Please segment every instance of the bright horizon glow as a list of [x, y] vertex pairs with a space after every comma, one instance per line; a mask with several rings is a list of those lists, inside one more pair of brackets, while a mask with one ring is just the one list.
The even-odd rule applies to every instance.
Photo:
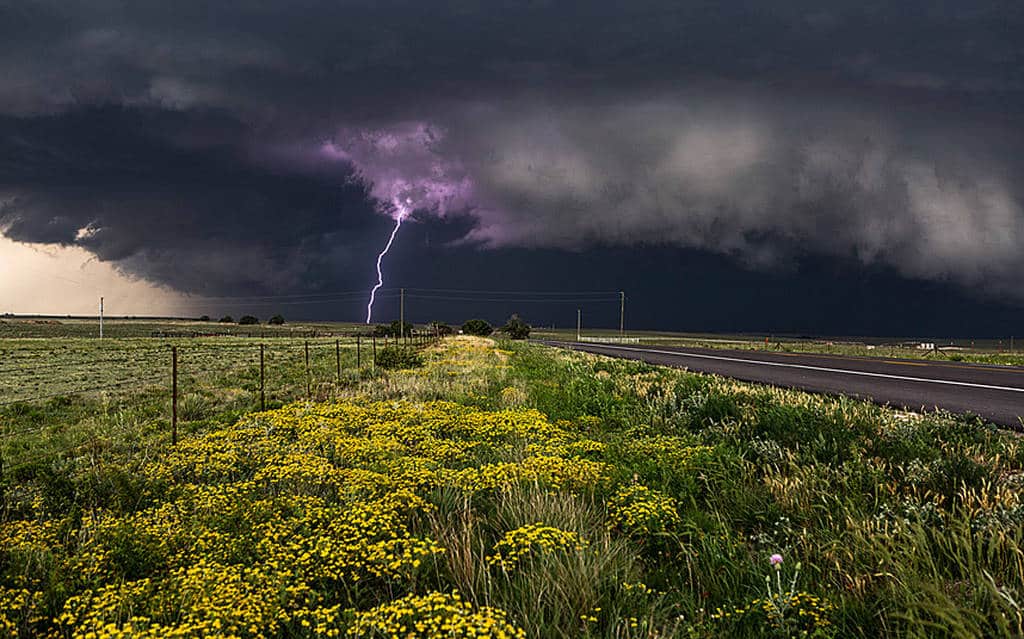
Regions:
[[12, 313], [17, 315], [90, 316], [98, 314], [99, 296], [105, 297], [105, 312], [112, 316], [182, 316], [187, 314], [190, 306], [182, 294], [144, 279], [126, 275], [111, 263], [101, 261], [80, 246], [59, 246], [18, 242], [0, 235], [0, 262], [4, 267], [0, 272], [0, 313]]

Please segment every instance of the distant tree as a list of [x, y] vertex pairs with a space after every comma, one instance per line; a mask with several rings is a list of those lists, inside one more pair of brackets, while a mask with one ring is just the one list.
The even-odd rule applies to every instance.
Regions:
[[390, 323], [389, 330], [390, 336], [394, 337], [403, 336], [401, 335], [409, 336], [412, 334], [413, 324], [406, 322], [404, 324], [404, 333], [402, 332], [403, 324], [400, 320], [395, 320]]
[[511, 339], [517, 340], [526, 339], [529, 337], [531, 326], [521, 319], [517, 314], [513, 314], [508, 320], [506, 324], [502, 329]]
[[210, 317], [207, 315], [203, 315], [198, 318], [198, 321], [202, 322], [206, 322], [210, 321]]
[[375, 337], [385, 337], [389, 336], [390, 332], [390, 328], [388, 325], [378, 324], [373, 327], [372, 335]]
[[284, 317], [279, 314], [275, 315], [268, 320], [268, 325], [283, 325], [285, 322]]
[[454, 329], [446, 323], [435, 321], [428, 324], [428, 329], [431, 334], [435, 334], [443, 337], [454, 333]]
[[258, 325], [259, 321], [257, 317], [250, 315], [246, 315], [241, 317], [238, 321], [238, 325]]
[[479, 336], [490, 336], [493, 332], [493, 328], [491, 324], [484, 320], [480, 319], [470, 319], [462, 325], [461, 329], [464, 334]]
[[228, 315], [226, 315], [219, 320], [220, 323], [234, 323], [234, 320], [232, 316]]

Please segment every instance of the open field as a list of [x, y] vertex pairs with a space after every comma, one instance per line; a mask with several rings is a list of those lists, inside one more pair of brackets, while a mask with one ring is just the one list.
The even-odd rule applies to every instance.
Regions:
[[[726, 349], [767, 350], [776, 352], [817, 353], [879, 358], [919, 359], [1024, 366], [1024, 342], [1008, 340], [984, 339], [911, 340], [898, 338], [802, 338], [772, 335], [766, 345], [765, 336], [701, 334], [687, 334], [651, 331], [629, 331], [628, 336], [638, 339], [640, 344]], [[563, 329], [537, 329], [531, 334], [532, 338], [570, 341], [576, 338], [575, 330]], [[619, 331], [595, 329], [583, 331], [584, 336], [600, 338], [616, 338]], [[923, 350], [915, 346], [921, 342], [935, 343], [938, 350]]]
[[[276, 326], [264, 323], [259, 325], [243, 325], [213, 321], [195, 321], [191, 320], [107, 318], [104, 324], [104, 336], [111, 338], [149, 338], [215, 336], [255, 337], [349, 336], [366, 329], [364, 324], [332, 322], [290, 322], [284, 325]], [[98, 338], [99, 323], [97, 318], [3, 317], [0, 321], [0, 338]]]
[[[455, 337], [427, 350], [423, 368], [332, 380], [325, 369], [316, 398], [253, 414], [252, 369], [216, 365], [227, 358], [211, 358], [207, 402], [183, 421], [183, 439], [172, 447], [166, 425], [166, 391], [57, 398], [2, 408], [3, 508], [0, 523], [0, 629], [11, 636], [470, 637], [737, 637], [1014, 636], [1024, 631], [1023, 439], [961, 418], [900, 413], [852, 400], [817, 396], [521, 343]], [[304, 367], [290, 381], [304, 394]], [[138, 377], [163, 374], [139, 363]]]

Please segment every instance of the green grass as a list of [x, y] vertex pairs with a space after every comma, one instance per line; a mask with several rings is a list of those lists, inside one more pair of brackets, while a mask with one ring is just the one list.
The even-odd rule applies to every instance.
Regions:
[[[968, 362], [998, 365], [1024, 366], [1024, 343], [1019, 339], [1012, 343], [1009, 339], [955, 339], [939, 340], [924, 337], [919, 341], [891, 338], [840, 338], [832, 339], [773, 336], [766, 343], [765, 336], [696, 334], [649, 331], [632, 331], [628, 336], [639, 340], [639, 344], [780, 352], [815, 353], [861, 357], [915, 359], [939, 361]], [[575, 331], [565, 330], [538, 329], [532, 332], [533, 339], [575, 340]], [[618, 336], [617, 330], [584, 330], [585, 337], [614, 338]], [[921, 342], [935, 343], [938, 350], [922, 350], [916, 346]]]
[[[104, 336], [110, 338], [143, 338], [221, 336], [252, 337], [282, 337], [349, 336], [366, 329], [363, 324], [320, 322], [290, 322], [283, 325], [243, 325], [213, 321], [108, 318], [104, 324]], [[0, 319], [0, 338], [98, 338], [99, 328], [98, 318], [42, 318], [5, 316]]]
[[[539, 409], [551, 424], [523, 440], [486, 437], [452, 468], [522, 463], [534, 445], [575, 464], [605, 464], [607, 480], [584, 487], [530, 480], [503, 490], [464, 492], [434, 478], [415, 490], [428, 505], [407, 520], [412, 537], [428, 536], [446, 549], [412, 573], [369, 583], [316, 582], [318, 605], [368, 611], [408, 594], [457, 589], [473, 607], [495, 606], [531, 637], [1003, 637], [1024, 633], [1024, 440], [978, 420], [939, 413], [925, 415], [897, 412], [863, 402], [748, 384], [671, 369], [512, 342], [456, 339], [425, 353], [425, 367], [332, 380], [333, 353], [318, 362], [318, 399], [416, 412], [421, 403], [444, 398], [483, 412], [483, 424], [505, 425], [502, 410]], [[0, 586], [39, 591], [41, 619], [18, 619], [23, 636], [44, 630], [75, 592], [145, 579], [173, 581], [166, 563], [175, 545], [133, 535], [92, 540], [90, 517], [145, 521], [188, 486], [147, 470], [192, 451], [242, 452], [230, 477], [244, 483], [275, 453], [242, 427], [260, 417], [236, 420], [253, 406], [251, 342], [241, 340], [237, 365], [196, 343], [192, 369], [207, 371], [188, 382], [184, 444], [172, 450], [167, 431], [166, 389], [158, 384], [131, 396], [62, 397], [5, 407], [3, 411], [3, 532], [27, 522], [57, 526], [60, 548], [33, 552], [0, 544]], [[460, 439], [446, 430], [471, 422], [426, 410], [421, 421], [385, 416], [358, 455], [389, 478], [429, 466], [431, 452], [393, 458], [396, 445], [418, 450], [432, 424], [446, 424], [427, 438], [448, 452]], [[487, 560], [503, 533], [538, 522], [579, 535], [587, 549], [539, 553], [514, 572], [495, 569]], [[271, 502], [258, 501], [242, 510], [195, 514], [194, 524], [229, 534], [228, 567], [255, 562], [259, 526], [247, 520]], [[304, 367], [296, 343], [280, 342], [277, 402], [305, 394]], [[632, 525], [616, 515], [623, 489], [641, 485], [670, 505], [670, 513], [642, 502]], [[94, 544], [113, 554], [113, 571], [83, 578], [68, 568]], [[325, 483], [295, 484], [282, 475], [271, 496], [297, 490], [326, 497], [332, 508], [347, 508]], [[18, 367], [83, 352], [86, 344], [75, 348], [35, 352]], [[314, 626], [280, 622], [274, 636], [317, 636]], [[310, 460], [344, 460], [343, 452], [304, 445]], [[34, 343], [10, 344], [4, 363]], [[120, 352], [129, 353], [149, 342], [124, 341]], [[785, 612], [779, 618], [765, 613], [765, 599]], [[138, 371], [160, 374], [167, 351], [157, 351], [158, 368]], [[778, 574], [767, 559], [775, 552], [784, 557]], [[104, 344], [91, 353], [94, 360], [110, 355]], [[58, 342], [39, 342], [39, 349], [67, 346]]]

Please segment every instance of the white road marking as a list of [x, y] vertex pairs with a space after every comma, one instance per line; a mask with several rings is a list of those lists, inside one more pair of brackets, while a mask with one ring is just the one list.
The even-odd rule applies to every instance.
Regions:
[[[620, 346], [600, 345], [595, 348], [631, 351], [643, 353], [655, 353], [683, 357], [707, 359], [788, 368], [818, 371], [916, 382], [940, 384], [994, 390], [1017, 392], [1024, 393], [1024, 388], [1001, 386], [958, 381], [926, 378], [879, 373], [796, 364], [719, 356], [653, 349], [633, 348]], [[573, 347], [573, 343], [558, 342]]]

